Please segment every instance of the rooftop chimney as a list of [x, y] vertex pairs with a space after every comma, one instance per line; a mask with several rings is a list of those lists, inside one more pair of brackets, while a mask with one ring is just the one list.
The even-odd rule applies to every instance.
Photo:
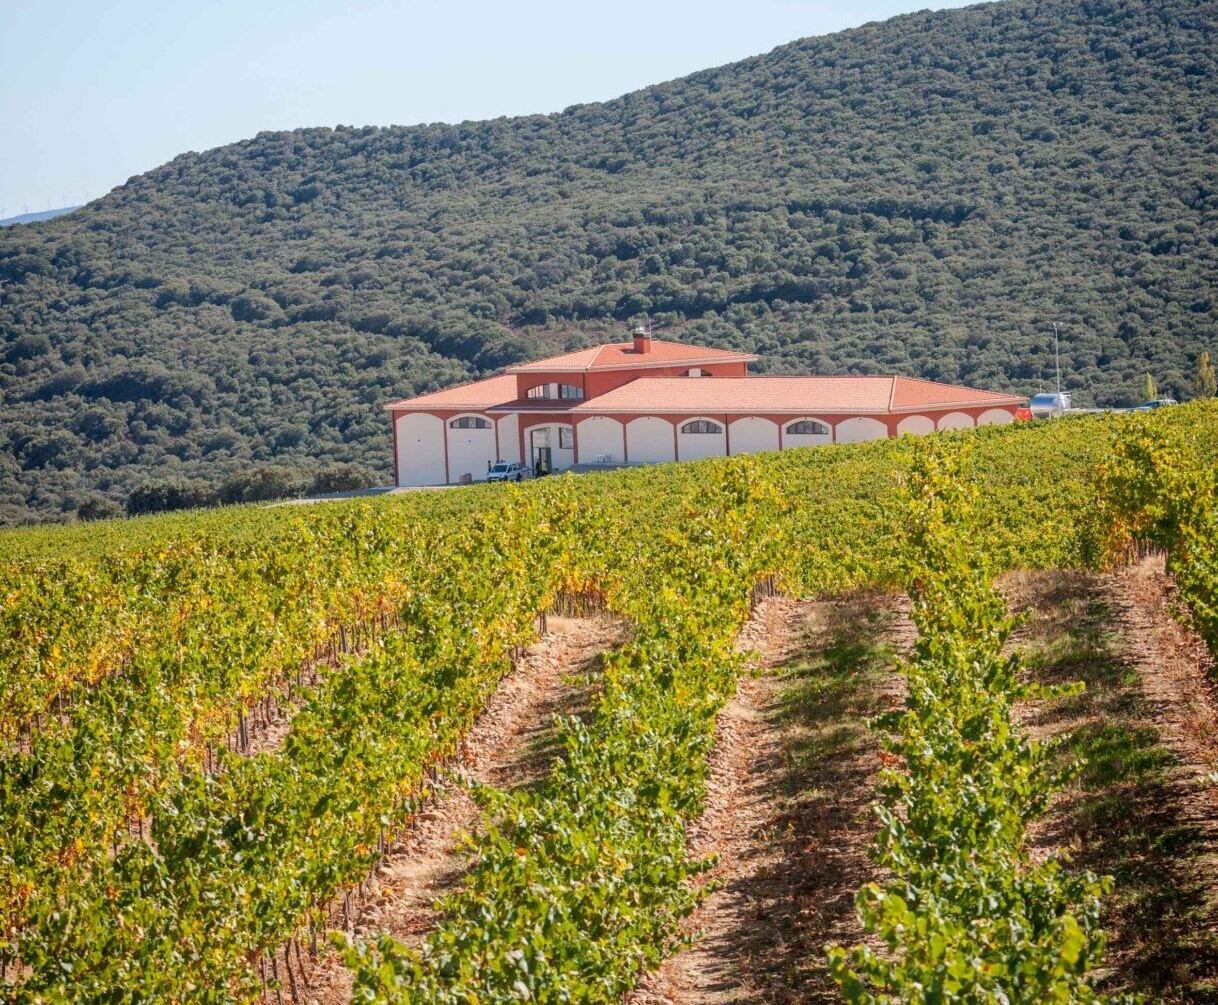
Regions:
[[651, 350], [651, 333], [650, 326], [646, 326], [640, 325], [634, 329], [633, 336], [633, 351], [638, 354], [648, 354]]

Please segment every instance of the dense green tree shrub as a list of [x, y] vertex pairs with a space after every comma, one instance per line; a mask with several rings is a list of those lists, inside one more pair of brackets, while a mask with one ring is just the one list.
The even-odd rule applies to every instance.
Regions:
[[[1133, 405], [1148, 371], [1164, 396], [1189, 398], [1200, 351], [1218, 337], [1217, 181], [1218, 7], [1206, 0], [1012, 0], [960, 10], [925, 12], [777, 48], [772, 53], [559, 114], [453, 125], [270, 132], [223, 148], [183, 155], [80, 210], [44, 223], [0, 229], [0, 447], [0, 515], [55, 517], [106, 474], [124, 491], [164, 472], [214, 483], [251, 464], [361, 463], [387, 481], [392, 460], [383, 402], [479, 376], [518, 360], [610, 338], [648, 311], [666, 336], [757, 352], [767, 373], [896, 372], [1029, 393], [1049, 387], [1053, 372], [1052, 320], [1061, 322], [1063, 379], [1078, 404]], [[116, 430], [100, 440], [76, 430], [82, 402], [109, 413]], [[41, 465], [21, 453], [30, 439], [72, 429]], [[145, 403], [165, 405], [177, 418], [141, 411]]]
[[304, 493], [308, 483], [300, 471], [287, 467], [268, 465], [232, 474], [220, 484], [217, 494], [218, 501], [227, 504], [267, 501], [281, 499]]
[[127, 497], [126, 512], [132, 516], [208, 505], [214, 498], [214, 494], [203, 484], [179, 478], [167, 478], [155, 481], [147, 481], [136, 487]]
[[320, 470], [314, 475], [309, 488], [309, 493], [320, 495], [355, 491], [376, 486], [379, 480], [374, 472], [360, 465], [350, 464], [338, 464], [328, 466]]
[[109, 498], [99, 494], [91, 494], [77, 505], [76, 512], [77, 518], [82, 521], [91, 521], [121, 517], [124, 513], [124, 509], [120, 504]]

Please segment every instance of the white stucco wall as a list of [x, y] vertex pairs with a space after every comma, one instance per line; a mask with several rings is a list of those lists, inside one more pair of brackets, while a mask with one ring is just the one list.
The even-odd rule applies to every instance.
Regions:
[[[784, 424], [783, 437], [783, 449], [789, 449], [824, 445], [832, 442], [832, 424], [828, 421], [809, 416], [791, 420]], [[826, 432], [822, 434], [797, 434], [789, 432], [790, 426], [799, 421], [815, 421], [825, 428]]]
[[518, 416], [513, 414], [502, 417], [498, 420], [499, 430], [499, 459], [508, 462], [520, 462], [519, 421]]
[[577, 426], [578, 444], [578, 459], [581, 464], [595, 464], [597, 456], [603, 454], [608, 456], [611, 463], [619, 464], [624, 462], [624, 426], [615, 419], [604, 417], [593, 417], [579, 422]]
[[629, 421], [627, 425], [628, 458], [631, 463], [650, 463], [672, 461], [674, 457], [673, 425], [666, 420], [656, 417], [643, 417]]
[[977, 424], [979, 426], [994, 424], [1006, 424], [1014, 421], [1014, 416], [1009, 410], [996, 408], [985, 411], [978, 417]]
[[449, 467], [449, 480], [454, 483], [459, 482], [464, 474], [469, 474], [474, 481], [480, 481], [485, 479], [489, 464], [497, 460], [494, 427], [483, 429], [464, 429], [452, 428], [450, 419], [447, 427]]
[[838, 423], [835, 428], [835, 442], [840, 443], [849, 443], [888, 438], [887, 426], [881, 421], [868, 417], [854, 417]]
[[396, 429], [398, 460], [398, 486], [415, 486], [441, 484], [445, 482], [444, 428], [443, 421], [437, 417], [421, 413], [408, 413], [396, 418]]
[[575, 458], [573, 428], [573, 424], [565, 424], [564, 428], [566, 429], [570, 437], [569, 441], [572, 445], [568, 448], [559, 447], [560, 440], [559, 435], [559, 425], [555, 424], [552, 428], [553, 457], [556, 471], [560, 471], [570, 467], [575, 463]]
[[726, 456], [726, 436], [724, 424], [721, 420], [710, 419], [719, 427], [720, 432], [706, 434], [684, 433], [680, 431], [681, 426], [688, 422], [697, 420], [687, 419], [678, 424], [678, 459], [683, 461], [711, 457]]
[[768, 451], [775, 451], [779, 449], [778, 425], [771, 420], [758, 417], [746, 417], [734, 421], [730, 424], [728, 437], [731, 455], [735, 455]]
[[966, 428], [973, 428], [974, 424], [972, 417], [962, 412], [951, 412], [941, 417], [938, 421], [938, 430], [946, 430]]
[[935, 426], [933, 419], [923, 415], [910, 415], [903, 418], [899, 423], [897, 429], [897, 435], [922, 435], [934, 432]]

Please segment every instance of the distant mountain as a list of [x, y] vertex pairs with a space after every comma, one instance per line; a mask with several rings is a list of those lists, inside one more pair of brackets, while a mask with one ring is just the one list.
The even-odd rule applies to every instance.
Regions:
[[212, 479], [252, 464], [355, 461], [389, 473], [390, 438], [381, 403], [606, 337], [648, 311], [669, 337], [756, 351], [768, 373], [894, 372], [1026, 393], [1047, 387], [1053, 371], [1051, 321], [1062, 324], [1064, 377], [1078, 404], [1133, 402], [1148, 370], [1165, 396], [1186, 397], [1195, 356], [1218, 347], [1218, 4], [1211, 0], [1012, 0], [968, 9], [918, 14], [781, 47], [768, 54], [555, 115], [415, 127], [312, 129], [269, 134], [203, 153], [185, 154], [60, 220], [0, 231], [0, 520], [66, 514], [94, 491], [119, 499], [146, 478]]
[[39, 222], [52, 219], [80, 208], [79, 206], [71, 206], [31, 213], [27, 213], [12, 217], [0, 219], [0, 227]]

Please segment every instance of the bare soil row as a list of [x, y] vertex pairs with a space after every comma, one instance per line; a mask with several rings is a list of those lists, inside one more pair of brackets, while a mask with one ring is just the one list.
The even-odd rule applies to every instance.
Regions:
[[[434, 902], [460, 882], [466, 867], [462, 838], [476, 826], [479, 811], [470, 794], [468, 781], [504, 788], [533, 784], [543, 775], [554, 753], [550, 743], [554, 716], [577, 714], [586, 709], [595, 686], [601, 654], [623, 641], [623, 625], [604, 618], [563, 618], [550, 615], [545, 636], [528, 650], [510, 674], [503, 680], [464, 741], [459, 763], [438, 779], [431, 801], [402, 841], [395, 843], [371, 880], [371, 891], [350, 922], [354, 934], [370, 935], [384, 930], [406, 944], [417, 945], [436, 922]], [[334, 952], [329, 952], [313, 974], [306, 1000], [317, 1005], [335, 1005], [351, 1001], [352, 975]]]
[[[775, 598], [760, 603], [738, 644], [754, 654], [753, 667], [719, 717], [704, 814], [690, 827], [691, 852], [718, 858], [704, 878], [709, 894], [687, 925], [688, 948], [667, 959], [629, 998], [630, 1005], [840, 1002], [823, 961], [827, 945], [862, 939], [853, 904], [858, 886], [877, 877], [866, 850], [876, 830], [872, 808], [881, 753], [868, 719], [900, 704], [904, 691], [894, 662], [914, 640], [906, 598], [868, 594], [810, 603]], [[1084, 757], [1089, 764], [1033, 833], [1041, 850], [1069, 850], [1078, 866], [1114, 875], [1117, 884], [1104, 919], [1112, 937], [1104, 989], [1142, 991], [1163, 1002], [1218, 1002], [1218, 696], [1207, 652], [1181, 617], [1161, 561], [1151, 558], [1115, 575], [1063, 572], [1010, 575], [1001, 582], [1013, 608], [1028, 617], [1013, 639], [1037, 680], [1085, 680], [1088, 691], [1078, 699], [1024, 710], [1025, 725], [1038, 735], [1060, 739], [1062, 758]], [[393, 847], [352, 927], [358, 933], [387, 932], [416, 945], [435, 923], [433, 901], [459, 883], [466, 867], [462, 836], [478, 825], [478, 813], [462, 779], [503, 787], [534, 784], [550, 764], [552, 715], [586, 709], [601, 653], [621, 641], [622, 627], [606, 620], [550, 618], [551, 632], [504, 682], [469, 738], [460, 772], [442, 780], [431, 805], [405, 840]], [[324, 1005], [350, 1001], [351, 977], [332, 955], [315, 972], [306, 1000]]]

